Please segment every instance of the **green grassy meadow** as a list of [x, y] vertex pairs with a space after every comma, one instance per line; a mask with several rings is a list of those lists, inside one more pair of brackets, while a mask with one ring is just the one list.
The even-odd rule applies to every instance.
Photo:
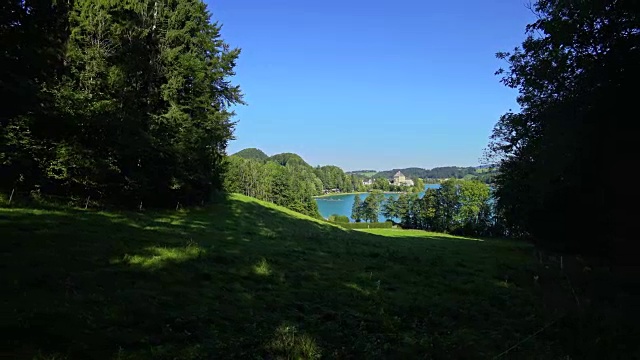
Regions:
[[[493, 358], [557, 318], [558, 314], [545, 303], [545, 292], [532, 280], [538, 269], [531, 246], [513, 241], [467, 238], [417, 231], [387, 229], [350, 231], [270, 204], [236, 194], [203, 210], [134, 213], [98, 212], [75, 210], [0, 208], [0, 263], [2, 267], [2, 323], [4, 351], [10, 358], [69, 359], [199, 359], [224, 358], [275, 359], [353, 359], [376, 358], [482, 359]], [[503, 359], [546, 359], [562, 357], [563, 347], [551, 329], [514, 348]]]

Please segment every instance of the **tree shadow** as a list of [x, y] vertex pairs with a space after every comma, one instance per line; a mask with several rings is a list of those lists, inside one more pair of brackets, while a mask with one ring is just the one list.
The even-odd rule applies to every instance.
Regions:
[[[531, 280], [531, 269], [522, 266], [530, 256], [530, 248], [498, 240], [475, 241], [439, 235], [390, 237], [345, 229], [254, 202], [234, 198], [220, 201], [210, 208], [190, 211], [150, 213], [108, 213], [66, 210], [42, 211], [16, 209], [0, 212], [0, 261], [7, 283], [3, 285], [3, 309], [9, 318], [1, 324], [13, 358], [31, 358], [38, 354], [76, 358], [235, 358], [252, 357], [275, 358], [357, 358], [429, 356], [433, 358], [487, 358], [542, 322]], [[534, 343], [529, 349], [540, 350]]]

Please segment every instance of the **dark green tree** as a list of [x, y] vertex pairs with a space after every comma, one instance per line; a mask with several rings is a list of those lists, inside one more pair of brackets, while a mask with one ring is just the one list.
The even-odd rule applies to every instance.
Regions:
[[157, 205], [200, 203], [222, 188], [226, 144], [232, 138], [233, 124], [228, 106], [242, 103], [241, 90], [230, 82], [239, 50], [230, 48], [220, 37], [220, 25], [212, 24], [205, 4], [199, 0], [174, 0], [163, 2], [78, 0], [73, 2], [57, 1], [11, 1], [1, 9], [0, 37], [8, 46], [1, 56], [0, 91], [19, 98], [0, 112], [0, 165], [3, 175], [0, 185], [4, 188], [18, 186], [24, 191], [36, 190], [44, 194], [62, 195], [68, 198], [90, 196], [94, 199], [120, 205], [146, 204]]
[[355, 222], [361, 222], [363, 217], [362, 214], [362, 203], [359, 195], [357, 193], [354, 197], [354, 201], [352, 206], [351, 217]]
[[256, 148], [248, 148], [240, 151], [232, 155], [248, 159], [253, 159], [263, 161], [267, 160], [270, 157], [267, 155], [262, 151]]
[[365, 221], [372, 222], [378, 222], [378, 218], [380, 211], [381, 205], [385, 198], [383, 193], [378, 190], [372, 190], [362, 203], [361, 208], [361, 213], [362, 217]]
[[399, 218], [400, 216], [398, 209], [397, 202], [394, 198], [393, 196], [389, 196], [384, 203], [382, 208], [382, 212], [383, 216], [387, 219], [392, 219]]
[[502, 116], [495, 127], [490, 146], [490, 163], [499, 163], [499, 174], [495, 177], [498, 212], [504, 218], [509, 235], [532, 237], [541, 245], [560, 251], [587, 253], [622, 261], [632, 259], [628, 251], [631, 238], [631, 213], [624, 208], [629, 201], [628, 192], [616, 182], [613, 170], [622, 168], [633, 162], [633, 133], [629, 115], [636, 112], [636, 104], [629, 95], [635, 93], [640, 77], [640, 36], [637, 31], [640, 20], [640, 4], [636, 1], [578, 1], [538, 0], [533, 7], [538, 19], [527, 27], [527, 36], [521, 46], [511, 53], [498, 53], [498, 57], [508, 62], [508, 70], [499, 70], [504, 84], [518, 90], [519, 112], [510, 112]]

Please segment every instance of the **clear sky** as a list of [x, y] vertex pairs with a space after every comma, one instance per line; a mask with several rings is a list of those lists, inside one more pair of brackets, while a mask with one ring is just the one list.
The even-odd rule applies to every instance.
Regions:
[[525, 25], [535, 18], [525, 6], [526, 0], [463, 0], [441, 1], [407, 0], [328, 0], [318, 1], [296, 0], [206, 0], [214, 19], [223, 24], [222, 36], [230, 45], [242, 49], [233, 81], [242, 87], [248, 106], [236, 107], [237, 118], [236, 139], [229, 144], [229, 154], [248, 147], [258, 147], [270, 155], [282, 152], [296, 152], [313, 165], [337, 165], [346, 170], [444, 166], [448, 165], [469, 166], [478, 164], [494, 124], [502, 113], [518, 107], [515, 101], [516, 92], [503, 86], [494, 72], [505, 64], [495, 58], [495, 52], [511, 50], [523, 41]]

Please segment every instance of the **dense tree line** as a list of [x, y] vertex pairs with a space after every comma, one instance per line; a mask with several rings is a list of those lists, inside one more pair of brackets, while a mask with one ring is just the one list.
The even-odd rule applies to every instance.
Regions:
[[327, 166], [315, 167], [314, 171], [318, 177], [323, 182], [324, 188], [328, 190], [333, 189], [337, 189], [341, 192], [352, 192], [356, 191], [361, 192], [366, 190], [362, 182], [363, 178], [356, 175], [350, 175], [343, 172], [343, 170], [336, 166]]
[[320, 195], [326, 190], [337, 189], [341, 192], [365, 191], [361, 177], [346, 174], [338, 167], [334, 166], [310, 167], [299, 155], [290, 153], [277, 154], [264, 160], [256, 159], [252, 156], [258, 153], [256, 151], [243, 151], [228, 158], [224, 189], [229, 192], [236, 192], [274, 203], [311, 216], [319, 217], [318, 208], [313, 196]]
[[630, 128], [637, 110], [634, 98], [640, 78], [640, 5], [637, 1], [576, 1], [540, 0], [532, 7], [538, 19], [527, 27], [527, 36], [521, 46], [510, 53], [499, 53], [498, 57], [508, 62], [508, 68], [501, 71], [503, 84], [519, 90], [518, 101], [521, 111], [504, 113], [495, 127], [489, 149], [492, 162], [500, 163], [500, 172], [496, 179], [496, 195], [498, 208], [510, 235], [531, 237], [540, 244], [557, 250], [604, 256], [614, 260], [636, 259], [630, 256], [632, 213], [628, 208], [635, 196], [620, 184], [616, 169], [623, 169], [633, 163], [632, 152], [634, 132]]
[[283, 206], [295, 211], [315, 217], [320, 217], [317, 204], [312, 197], [322, 192], [322, 183], [314, 174], [312, 168], [298, 165], [284, 165], [271, 161], [266, 162], [234, 156], [229, 156], [228, 161], [228, 169], [224, 184], [225, 191], [242, 194]]
[[423, 191], [425, 186], [425, 182], [421, 178], [417, 178], [413, 179], [414, 183], [414, 186], [396, 185], [392, 184], [385, 178], [376, 178], [373, 182], [368, 188], [388, 192], [419, 192]]
[[28, 1], [9, 0], [0, 4], [0, 95], [3, 100], [0, 117], [0, 191], [35, 191], [69, 197], [81, 196], [121, 205], [129, 205], [143, 201], [147, 204], [201, 203], [222, 187], [226, 144], [232, 138], [233, 124], [229, 105], [242, 103], [241, 90], [230, 82], [240, 50], [231, 48], [220, 38], [220, 25], [212, 24], [205, 4], [200, 0], [172, 0], [160, 1], [124, 0]]
[[379, 190], [373, 190], [365, 197], [364, 201], [361, 201], [360, 196], [356, 194], [354, 198], [354, 202], [352, 208], [352, 213], [351, 217], [355, 222], [359, 222], [363, 221], [371, 223], [379, 222], [378, 220], [380, 209], [385, 198], [384, 194]]
[[494, 214], [490, 196], [490, 189], [487, 185], [476, 180], [463, 180], [451, 179], [442, 183], [439, 189], [427, 189], [423, 197], [420, 197], [418, 193], [402, 193], [397, 198], [389, 197], [384, 202], [384, 196], [380, 193], [375, 196], [369, 195], [363, 202], [358, 196], [354, 201], [352, 209], [352, 218], [357, 222], [363, 220], [373, 222], [377, 221], [379, 212], [388, 219], [399, 219], [404, 228], [408, 228], [467, 235], [502, 235], [502, 230]]
[[414, 168], [396, 169], [378, 172], [372, 178], [390, 178], [398, 171], [402, 172], [407, 178], [415, 179], [418, 178], [425, 179], [426, 182], [430, 179], [475, 179], [487, 183], [491, 183], [496, 172], [494, 168], [490, 168], [462, 167], [448, 166], [450, 167], [437, 167], [432, 169]]
[[284, 166], [289, 165], [294, 165], [298, 166], [311, 167], [307, 162], [302, 159], [298, 154], [292, 153], [281, 153], [272, 156], [267, 160], [272, 161]]

